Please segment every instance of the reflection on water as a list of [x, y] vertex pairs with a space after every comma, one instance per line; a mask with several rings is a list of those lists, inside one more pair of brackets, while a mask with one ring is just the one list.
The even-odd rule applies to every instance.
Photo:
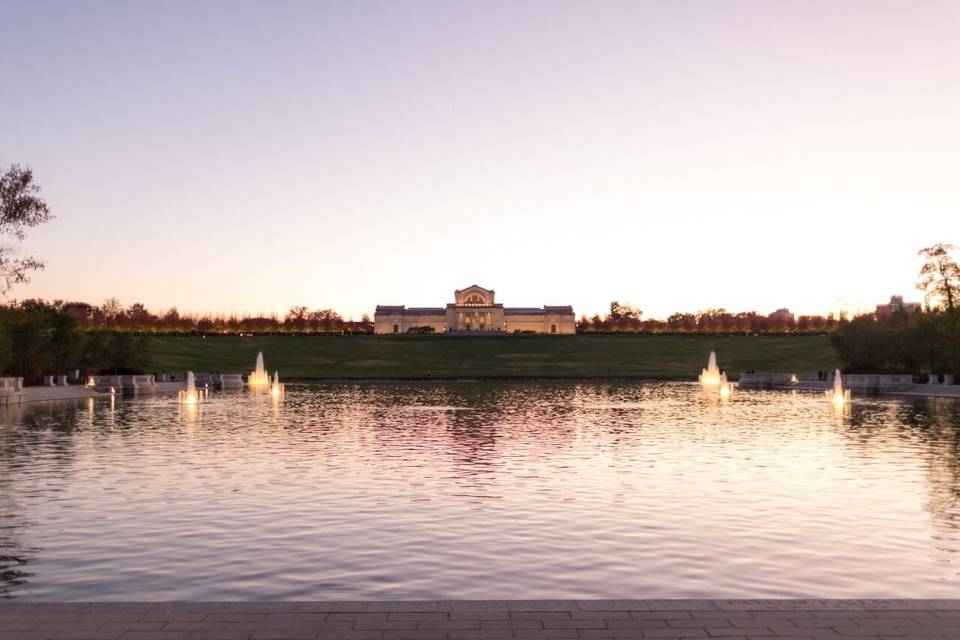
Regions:
[[742, 391], [726, 402], [686, 384], [435, 383], [290, 385], [282, 398], [244, 393], [214, 395], [201, 406], [180, 406], [171, 398], [66, 403], [0, 408], [0, 595], [50, 600], [637, 597], [954, 597], [960, 587], [960, 403], [946, 400], [859, 399], [839, 412], [819, 394]]

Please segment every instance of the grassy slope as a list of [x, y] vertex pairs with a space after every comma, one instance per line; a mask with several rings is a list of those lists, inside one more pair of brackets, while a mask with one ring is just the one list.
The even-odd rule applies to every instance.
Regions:
[[193, 370], [198, 371], [248, 372], [253, 367], [257, 351], [263, 350], [267, 368], [279, 370], [282, 377], [431, 377], [585, 376], [641, 376], [691, 378], [705, 365], [709, 350], [716, 349], [721, 367], [734, 374], [750, 370], [783, 371], [823, 371], [838, 366], [838, 359], [825, 336], [768, 337], [737, 337], [603, 335], [599, 336], [516, 336], [488, 337], [412, 336], [268, 336], [251, 338], [229, 337], [159, 337], [151, 339], [152, 370], [159, 371]]

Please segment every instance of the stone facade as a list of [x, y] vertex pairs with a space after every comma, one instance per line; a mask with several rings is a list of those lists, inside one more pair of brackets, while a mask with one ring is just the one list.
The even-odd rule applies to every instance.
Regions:
[[495, 292], [476, 285], [454, 292], [455, 301], [443, 307], [418, 308], [414, 307], [377, 305], [375, 316], [375, 334], [430, 333], [504, 333], [527, 332], [550, 334], [574, 334], [576, 329], [572, 306], [548, 306], [533, 308], [508, 308], [495, 302]]

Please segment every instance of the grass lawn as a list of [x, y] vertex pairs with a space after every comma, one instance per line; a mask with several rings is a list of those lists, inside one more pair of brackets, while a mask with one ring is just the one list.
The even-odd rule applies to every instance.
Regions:
[[834, 369], [840, 363], [826, 336], [793, 336], [787, 337], [610, 335], [469, 337], [404, 336], [155, 337], [150, 340], [151, 370], [159, 372], [183, 371], [245, 373], [253, 368], [257, 352], [262, 349], [268, 370], [278, 370], [282, 377], [437, 377], [650, 377], [695, 378], [707, 360], [710, 349], [717, 350], [719, 365], [734, 376], [745, 370], [800, 372]]

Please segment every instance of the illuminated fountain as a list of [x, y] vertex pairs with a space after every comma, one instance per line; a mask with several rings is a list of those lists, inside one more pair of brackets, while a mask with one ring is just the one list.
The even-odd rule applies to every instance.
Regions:
[[247, 383], [249, 387], [254, 388], [265, 389], [269, 387], [271, 383], [269, 374], [265, 371], [262, 350], [257, 356], [255, 370], [249, 374]]
[[272, 383], [270, 387], [270, 392], [272, 397], [278, 398], [284, 394], [284, 384], [279, 382], [279, 374], [275, 371]]
[[733, 393], [733, 384], [728, 382], [722, 382], [719, 388], [719, 394], [720, 398], [724, 400], [728, 400], [732, 397]]
[[834, 380], [833, 389], [825, 392], [826, 398], [836, 406], [841, 407], [851, 402], [851, 392], [849, 389], [845, 390], [843, 388], [841, 372], [837, 369], [834, 376]]
[[715, 352], [711, 351], [709, 357], [707, 368], [703, 369], [698, 379], [701, 386], [705, 389], [715, 390], [726, 384], [726, 375], [720, 371], [717, 365]]
[[192, 371], [188, 371], [187, 374], [186, 389], [178, 391], [178, 399], [181, 404], [194, 405], [201, 403], [204, 398], [204, 393], [196, 388], [195, 383], [194, 375]]
[[733, 384], [727, 381], [726, 374], [720, 371], [716, 361], [716, 356], [715, 352], [711, 351], [709, 357], [707, 367], [703, 369], [698, 379], [702, 388], [707, 391], [717, 391], [721, 399], [731, 399], [733, 392]]

